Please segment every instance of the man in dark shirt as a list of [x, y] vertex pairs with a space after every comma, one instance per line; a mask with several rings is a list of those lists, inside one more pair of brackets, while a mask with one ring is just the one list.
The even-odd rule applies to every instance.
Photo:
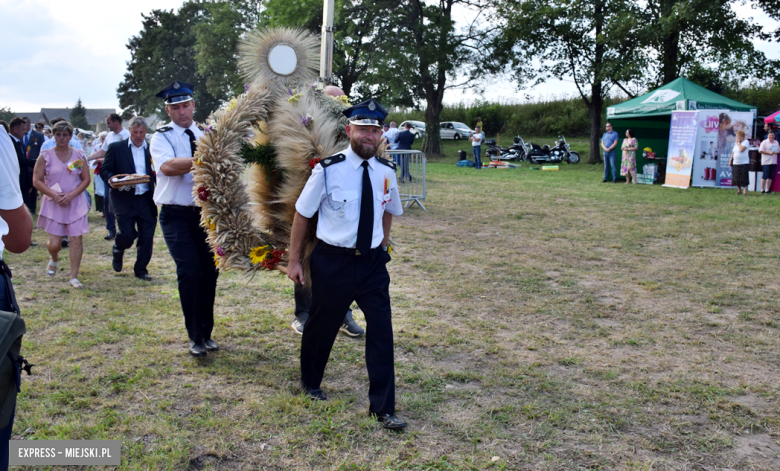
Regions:
[[[399, 151], [407, 150], [411, 150], [415, 137], [410, 131], [411, 125], [407, 122], [404, 126], [404, 131], [399, 133], [397, 139]], [[399, 156], [398, 157], [401, 170], [401, 182], [408, 178], [410, 182], [412, 178], [409, 169], [409, 164], [410, 154], [404, 154]]]

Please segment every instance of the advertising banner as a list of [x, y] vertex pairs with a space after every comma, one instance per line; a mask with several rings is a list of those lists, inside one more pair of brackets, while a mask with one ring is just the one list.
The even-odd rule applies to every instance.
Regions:
[[670, 187], [689, 188], [692, 173], [693, 161], [697, 144], [697, 134], [699, 111], [672, 111], [671, 119], [666, 177], [664, 186]]
[[731, 187], [732, 170], [729, 166], [729, 162], [736, 138], [736, 132], [744, 131], [747, 139], [753, 134], [753, 116], [751, 112], [734, 112], [726, 110], [699, 110], [695, 155], [692, 176], [692, 185], [699, 187]]
[[717, 178], [719, 157], [718, 148], [718, 133], [719, 117], [720, 113], [728, 113], [728, 111], [722, 110], [700, 110], [698, 122], [696, 142], [696, 156], [694, 159], [692, 177], [692, 186], [701, 187], [715, 187]]
[[752, 136], [753, 115], [749, 112], [720, 112], [718, 115], [717, 141], [718, 163], [716, 181], [716, 185], [720, 187], [730, 187], [732, 183], [732, 171], [729, 166], [729, 162], [736, 140], [736, 133], [739, 131], [744, 131], [747, 138]]

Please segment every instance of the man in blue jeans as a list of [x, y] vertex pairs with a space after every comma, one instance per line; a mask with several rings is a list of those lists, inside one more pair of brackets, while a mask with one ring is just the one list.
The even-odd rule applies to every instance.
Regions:
[[603, 182], [608, 182], [608, 174], [611, 167], [612, 181], [616, 183], [616, 156], [615, 149], [617, 145], [619, 137], [617, 133], [614, 131], [611, 123], [606, 123], [606, 131], [603, 135], [601, 141], [601, 146], [603, 150], [604, 162], [604, 177]]

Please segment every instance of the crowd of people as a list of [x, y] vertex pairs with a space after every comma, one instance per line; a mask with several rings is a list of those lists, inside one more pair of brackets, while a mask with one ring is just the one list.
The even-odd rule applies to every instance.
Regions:
[[[719, 121], [718, 148], [722, 154], [729, 153], [729, 165], [732, 171], [732, 186], [737, 187], [737, 194], [746, 195], [749, 182], [749, 143], [745, 132], [746, 124], [739, 122], [734, 124], [738, 126], [734, 133], [735, 138], [733, 148], [729, 149], [726, 138], [726, 126], [730, 125], [730, 119], [726, 113], [720, 113]], [[761, 159], [762, 174], [761, 185], [761, 194], [770, 193], [773, 179], [777, 172], [777, 161], [780, 148], [776, 139], [777, 131], [773, 126], [767, 123], [763, 127], [764, 140], [760, 142], [758, 149]], [[608, 122], [600, 142], [604, 161], [604, 174], [602, 182], [617, 182], [616, 148], [620, 139], [618, 133], [613, 130], [612, 124]], [[627, 178], [625, 184], [637, 183], [636, 151], [640, 148], [633, 129], [627, 129], [621, 147], [620, 176]]]

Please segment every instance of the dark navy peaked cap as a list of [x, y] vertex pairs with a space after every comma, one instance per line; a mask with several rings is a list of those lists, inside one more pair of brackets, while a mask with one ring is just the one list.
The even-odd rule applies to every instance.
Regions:
[[373, 98], [355, 105], [347, 109], [342, 112], [348, 119], [351, 124], [382, 127], [384, 120], [389, 113]]
[[164, 100], [165, 105], [169, 105], [187, 102], [193, 100], [193, 92], [194, 86], [188, 83], [179, 81], [176, 81], [155, 95]]

